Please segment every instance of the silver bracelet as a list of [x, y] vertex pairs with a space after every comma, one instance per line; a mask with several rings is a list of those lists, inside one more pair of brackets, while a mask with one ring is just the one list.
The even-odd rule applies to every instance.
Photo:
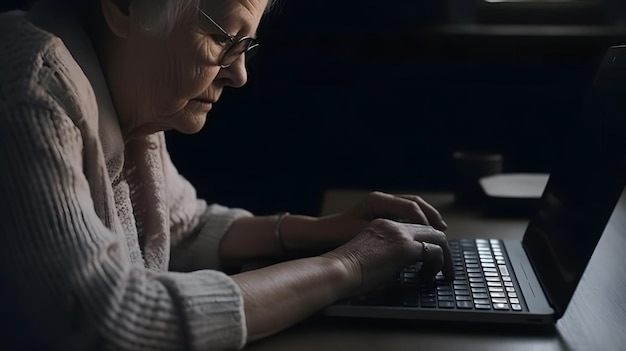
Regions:
[[283, 252], [286, 252], [286, 248], [283, 242], [281, 235], [280, 228], [283, 221], [290, 213], [288, 212], [282, 212], [277, 215], [277, 217], [274, 234], [277, 241], [280, 247]]

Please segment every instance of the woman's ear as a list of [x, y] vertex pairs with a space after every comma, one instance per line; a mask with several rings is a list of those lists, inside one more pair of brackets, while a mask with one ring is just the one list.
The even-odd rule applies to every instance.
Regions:
[[101, 6], [103, 15], [106, 22], [110, 30], [117, 36], [122, 38], [126, 38], [130, 35], [131, 27], [131, 20], [128, 9], [124, 9], [120, 7], [120, 2], [113, 0], [101, 0]]

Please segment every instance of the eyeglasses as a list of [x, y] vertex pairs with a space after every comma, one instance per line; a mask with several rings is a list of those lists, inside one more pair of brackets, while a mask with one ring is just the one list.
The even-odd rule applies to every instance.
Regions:
[[198, 11], [204, 16], [216, 27], [221, 31], [224, 36], [228, 38], [229, 42], [221, 54], [218, 60], [218, 65], [222, 68], [228, 68], [243, 54], [259, 46], [255, 38], [249, 36], [245, 36], [238, 39], [235, 36], [231, 35], [227, 32], [207, 14], [203, 10], [198, 7]]

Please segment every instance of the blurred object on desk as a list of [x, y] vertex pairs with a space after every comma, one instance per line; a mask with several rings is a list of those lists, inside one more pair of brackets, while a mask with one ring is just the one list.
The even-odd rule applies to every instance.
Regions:
[[480, 178], [479, 183], [484, 195], [482, 207], [487, 213], [497, 215], [531, 215], [536, 209], [542, 196], [545, 187], [548, 181], [549, 174], [545, 173], [504, 173]]
[[476, 205], [481, 202], [484, 195], [479, 183], [479, 178], [501, 173], [503, 170], [503, 155], [494, 152], [476, 151], [465, 150], [463, 151], [457, 151], [452, 154], [453, 186], [456, 201], [461, 204]]
[[490, 0], [476, 0], [476, 20], [478, 23], [491, 24], [549, 24], [572, 25], [593, 25], [608, 24], [610, 16], [605, 10], [607, 1], [603, 0]]

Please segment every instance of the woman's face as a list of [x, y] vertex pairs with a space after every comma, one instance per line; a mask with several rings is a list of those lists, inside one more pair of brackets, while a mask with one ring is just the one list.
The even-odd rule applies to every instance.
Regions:
[[[164, 130], [174, 129], [184, 133], [196, 133], [203, 127], [207, 114], [219, 99], [225, 86], [242, 87], [247, 81], [244, 54], [228, 68], [220, 68], [218, 59], [228, 42], [217, 28], [205, 17], [195, 10], [182, 18], [169, 34], [159, 36], [149, 33], [134, 20], [131, 11], [128, 35], [124, 37], [115, 36], [106, 70], [111, 92], [119, 117], [125, 140]], [[202, 10], [228, 33], [237, 38], [244, 36], [254, 36], [268, 0], [224, 0], [220, 1], [203, 1]]]

